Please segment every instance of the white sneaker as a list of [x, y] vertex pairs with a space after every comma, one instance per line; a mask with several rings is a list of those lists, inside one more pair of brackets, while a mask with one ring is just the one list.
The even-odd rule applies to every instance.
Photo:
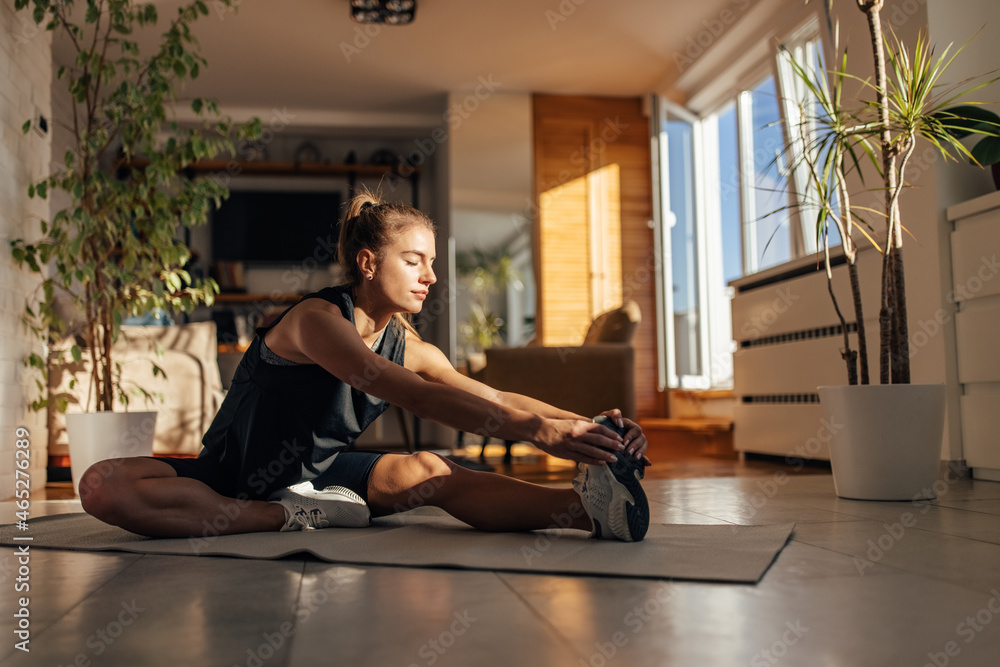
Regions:
[[338, 486], [330, 486], [318, 490], [314, 488], [311, 481], [305, 481], [273, 493], [267, 500], [281, 505], [285, 509], [286, 521], [280, 532], [334, 527], [367, 527], [371, 520], [370, 509], [359, 495], [347, 488]]
[[[640, 483], [644, 473], [644, 464], [619, 452], [616, 462], [600, 466], [579, 463], [581, 472], [573, 482], [573, 486], [580, 496], [585, 509], [593, 522], [592, 537], [634, 542], [643, 540], [649, 525], [649, 510], [648, 501]], [[605, 418], [600, 417], [594, 420], [620, 433], [618, 428]]]

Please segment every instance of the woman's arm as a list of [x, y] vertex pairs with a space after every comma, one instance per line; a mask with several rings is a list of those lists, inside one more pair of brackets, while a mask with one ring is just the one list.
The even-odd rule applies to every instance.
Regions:
[[[544, 417], [523, 409], [502, 405], [458, 387], [425, 379], [413, 371], [391, 362], [371, 351], [364, 343], [353, 324], [344, 318], [337, 308], [321, 304], [301, 304], [284, 316], [282, 338], [289, 351], [294, 351], [356, 388], [416, 414], [464, 431], [501, 438], [531, 442], [555, 456], [587, 463], [601, 464], [615, 459], [611, 452], [625, 448], [620, 438], [612, 431], [589, 420]], [[415, 353], [419, 359], [421, 352], [407, 349], [407, 358]]]
[[[456, 370], [442, 352], [436, 347], [410, 335], [407, 338], [407, 351], [405, 361], [405, 366], [427, 380], [455, 387], [484, 398], [496, 404], [532, 413], [544, 417], [556, 419], [589, 420], [591, 419], [558, 408], [530, 397], [511, 392], [503, 392], [463, 375]], [[641, 428], [634, 422], [624, 417], [619, 409], [613, 409], [600, 413], [611, 418], [622, 428], [627, 428], [624, 438], [627, 455], [637, 459], [644, 456], [648, 445]]]
[[458, 372], [438, 348], [411, 335], [407, 335], [405, 367], [429, 381], [456, 387], [501, 405], [533, 413], [543, 417], [559, 419], [588, 419], [590, 418], [569, 412], [543, 402], [517, 393], [500, 391]]

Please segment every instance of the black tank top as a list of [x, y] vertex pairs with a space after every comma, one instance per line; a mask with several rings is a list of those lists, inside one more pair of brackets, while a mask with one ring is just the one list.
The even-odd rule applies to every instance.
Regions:
[[[316, 364], [275, 365], [261, 359], [262, 338], [292, 309], [294, 304], [268, 326], [257, 329], [253, 341], [237, 367], [231, 387], [218, 413], [204, 437], [200, 458], [212, 458], [237, 479], [237, 493], [253, 499], [265, 498], [274, 490], [309, 479], [322, 486], [322, 477], [340, 451], [351, 445], [364, 430], [389, 407], [388, 403], [354, 388]], [[376, 350], [381, 357], [400, 365], [404, 364], [405, 330], [393, 318]], [[354, 324], [354, 306], [350, 287], [341, 285], [305, 295], [297, 304], [311, 298], [321, 298], [339, 306], [344, 317]]]

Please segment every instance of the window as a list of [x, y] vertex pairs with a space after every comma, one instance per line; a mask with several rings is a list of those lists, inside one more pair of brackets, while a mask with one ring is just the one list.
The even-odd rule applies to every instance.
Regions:
[[[770, 61], [757, 70], [757, 75], [719, 101], [714, 110], [701, 118], [658, 97], [654, 99], [653, 141], [658, 155], [655, 238], [662, 267], [658, 280], [658, 337], [661, 358], [659, 373], [661, 387], [706, 388], [732, 386], [731, 280], [781, 265], [816, 250], [815, 208], [810, 209], [809, 179], [802, 163], [793, 156], [810, 142], [808, 133], [815, 130], [801, 119], [816, 115], [816, 105], [775, 50]], [[815, 21], [799, 30], [785, 46], [794, 57], [811, 63], [816, 72], [822, 67], [821, 46]], [[790, 128], [798, 123], [808, 135], [789, 146], [790, 139], [800, 136]]]

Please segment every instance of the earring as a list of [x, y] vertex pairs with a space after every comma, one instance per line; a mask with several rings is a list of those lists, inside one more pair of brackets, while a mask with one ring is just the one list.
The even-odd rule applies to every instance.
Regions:
[[373, 274], [368, 274], [367, 277], [368, 280], [372, 280], [373, 278]]

